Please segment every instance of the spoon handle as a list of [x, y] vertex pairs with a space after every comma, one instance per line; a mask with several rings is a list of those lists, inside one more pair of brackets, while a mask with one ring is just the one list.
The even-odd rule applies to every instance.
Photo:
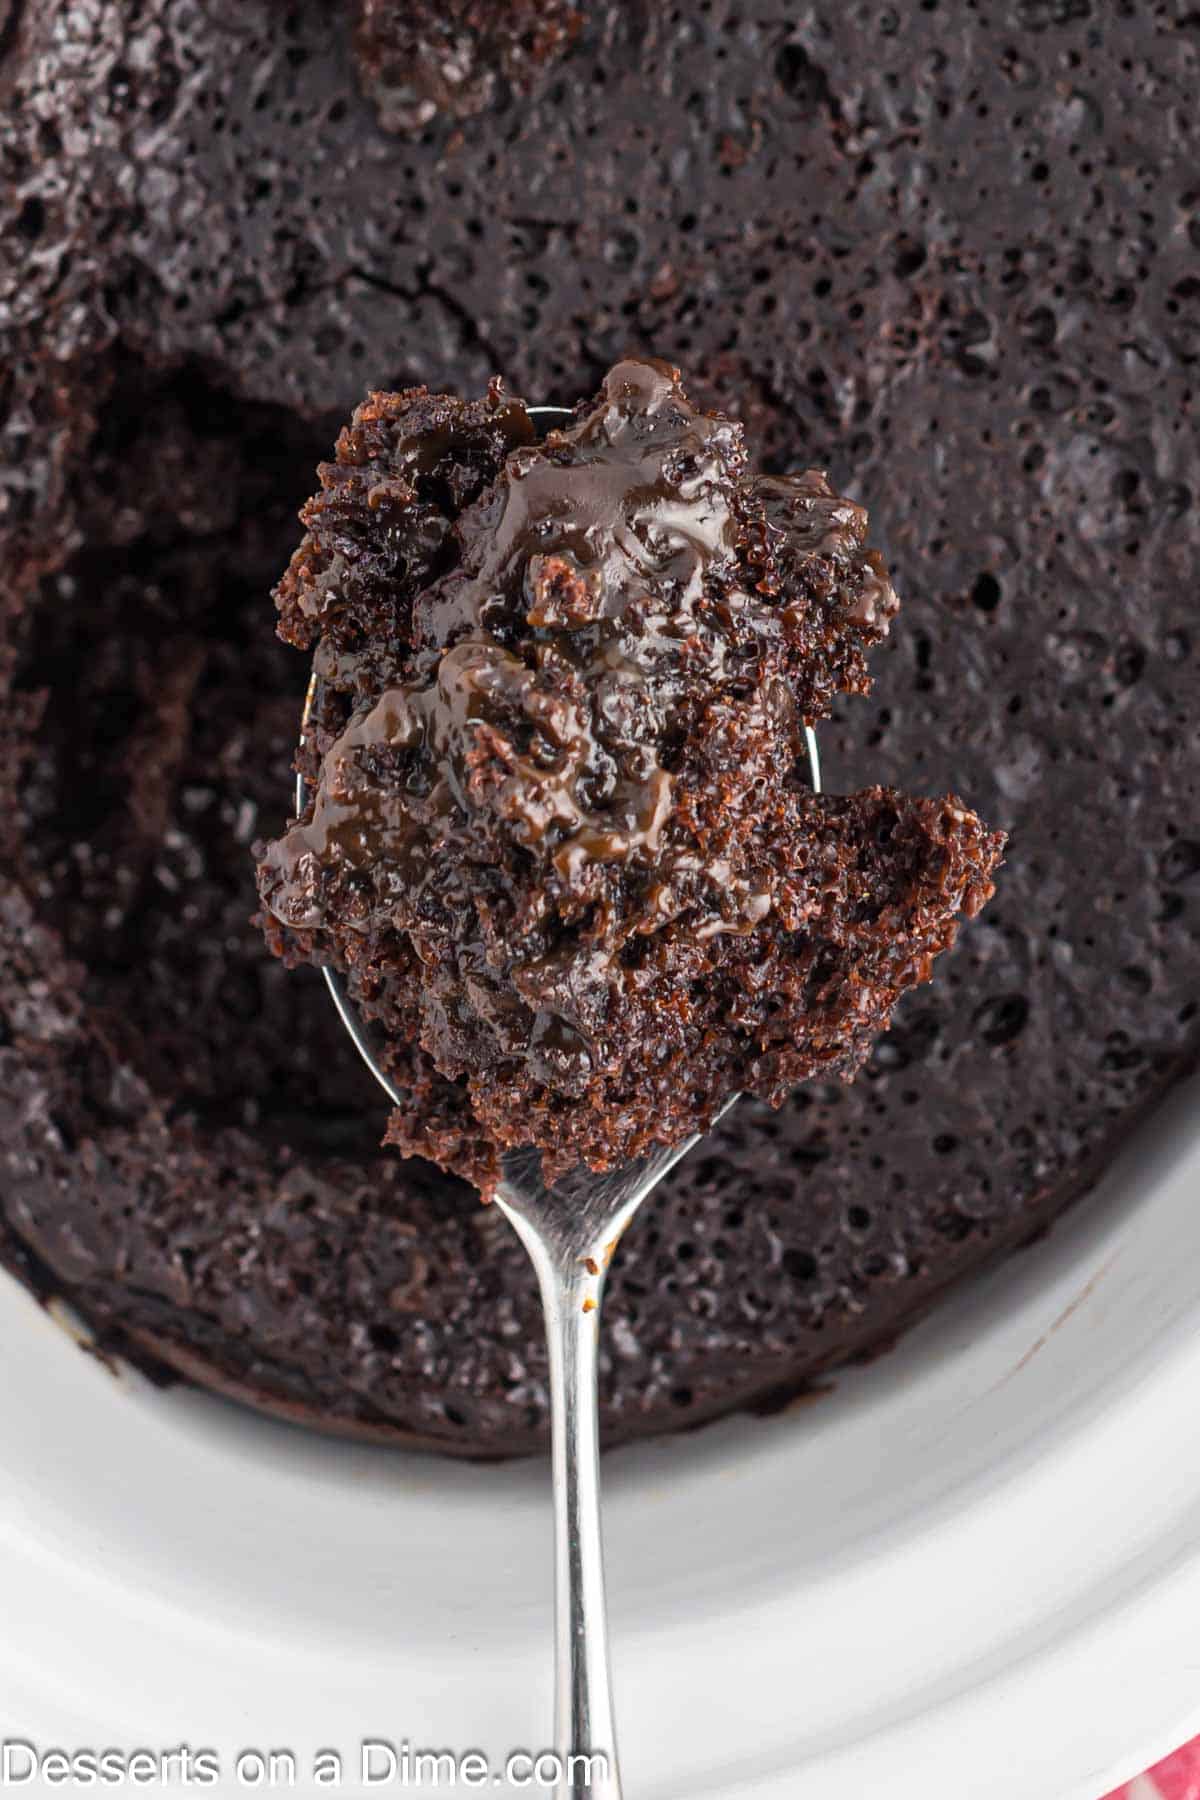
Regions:
[[[609, 1658], [601, 1528], [598, 1438], [598, 1339], [603, 1280], [577, 1261], [556, 1258], [543, 1261], [538, 1269], [547, 1331], [552, 1419], [552, 1449], [555, 1525], [556, 1696], [555, 1707], [555, 1747], [563, 1764], [558, 1800], [587, 1795], [592, 1800], [620, 1800]], [[605, 1759], [588, 1770], [582, 1761], [585, 1756]]]
[[[556, 1685], [555, 1748], [565, 1767], [557, 1799], [621, 1800], [610, 1677], [600, 1514], [597, 1371], [601, 1308], [608, 1265], [620, 1236], [642, 1200], [696, 1140], [655, 1151], [638, 1162], [599, 1175], [579, 1169], [548, 1190], [542, 1182], [540, 1154], [528, 1149], [509, 1153], [495, 1201], [524, 1243], [538, 1278], [547, 1335], [550, 1384], [555, 1531]], [[587, 1756], [603, 1759], [588, 1769]]]

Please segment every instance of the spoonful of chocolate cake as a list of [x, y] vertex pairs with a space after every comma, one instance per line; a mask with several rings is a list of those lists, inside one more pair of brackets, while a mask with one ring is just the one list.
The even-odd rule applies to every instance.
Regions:
[[299, 750], [296, 820], [257, 856], [263, 930], [277, 955], [322, 966], [343, 1020], [393, 1104], [386, 1141], [465, 1176], [509, 1216], [535, 1263], [546, 1313], [556, 1495], [559, 1751], [604, 1754], [609, 1776], [590, 1793], [619, 1794], [608, 1675], [598, 1500], [595, 1363], [605, 1271], [621, 1230], [657, 1181], [742, 1091], [778, 1105], [805, 1078], [855, 1075], [902, 993], [931, 976], [934, 960], [989, 897], [1003, 841], [955, 798], [915, 799], [879, 786], [844, 797], [821, 793], [813, 728], [841, 695], [868, 691], [867, 652], [884, 637], [899, 605], [880, 554], [866, 546], [867, 515], [816, 471], [773, 477], [751, 469], [739, 424], [692, 406], [670, 364], [634, 358], [612, 368], [595, 399], [570, 409], [525, 406], [494, 381], [483, 400], [376, 392], [355, 412], [302, 515], [306, 534], [276, 592], [282, 637], [314, 656]]

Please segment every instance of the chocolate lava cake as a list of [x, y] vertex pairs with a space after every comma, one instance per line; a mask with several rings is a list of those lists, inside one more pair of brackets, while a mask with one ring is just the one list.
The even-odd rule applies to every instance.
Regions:
[[906, 619], [874, 659], [875, 693], [821, 727], [827, 787], [959, 790], [1011, 839], [1001, 889], [926, 990], [907, 996], [854, 1086], [809, 1082], [778, 1112], [745, 1100], [676, 1171], [624, 1239], [613, 1270], [603, 1352], [603, 1425], [613, 1440], [780, 1401], [838, 1362], [878, 1349], [967, 1270], [1042, 1233], [1195, 1058], [1200, 977], [1200, 807], [1197, 794], [1200, 218], [1196, 116], [1200, 15], [1183, 0], [924, 0], [921, 6], [669, 4], [316, 4], [13, 0], [0, 10], [0, 734], [0, 1193], [3, 1261], [35, 1290], [64, 1293], [104, 1340], [292, 1417], [483, 1457], [533, 1447], [547, 1425], [544, 1352], [534, 1279], [506, 1222], [457, 1179], [378, 1147], [386, 1112], [315, 975], [263, 955], [248, 846], [279, 824], [304, 686], [298, 658], [263, 630], [263, 598], [286, 565], [315, 466], [368, 386], [478, 395], [499, 374], [512, 392], [570, 405], [624, 355], [655, 352], [687, 368], [697, 404], [736, 409], [760, 466], [779, 475], [819, 467], [872, 512]]
[[541, 439], [528, 406], [494, 382], [481, 400], [376, 391], [356, 410], [302, 515], [306, 531], [276, 592], [280, 636], [311, 656], [314, 682], [297, 756], [306, 799], [283, 836], [256, 849], [267, 942], [287, 963], [335, 966], [360, 1014], [375, 1024], [380, 1059], [399, 1091], [385, 1139], [493, 1192], [505, 1150], [536, 1146], [547, 1182], [584, 1165], [601, 1172], [705, 1132], [737, 1092], [782, 1105], [803, 1079], [855, 1076], [902, 994], [930, 978], [935, 960], [990, 897], [1001, 844], [954, 795], [922, 801], [876, 785], [845, 797], [812, 792], [805, 735], [842, 694], [870, 692], [865, 653], [885, 637], [899, 603], [860, 506], [834, 493], [822, 471], [768, 477], [749, 465], [741, 424], [690, 404], [678, 369], [652, 358], [628, 358]]

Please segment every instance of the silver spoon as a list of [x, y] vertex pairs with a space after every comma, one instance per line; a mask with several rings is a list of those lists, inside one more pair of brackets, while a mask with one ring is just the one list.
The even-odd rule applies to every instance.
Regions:
[[[617, 1242], [639, 1206], [670, 1170], [701, 1139], [697, 1136], [603, 1175], [580, 1167], [548, 1189], [542, 1182], [540, 1152], [529, 1147], [506, 1153], [494, 1201], [524, 1243], [537, 1275], [547, 1336], [550, 1393], [555, 1531], [555, 1748], [562, 1771], [558, 1795], [620, 1800], [606, 1610], [600, 1506], [598, 1422], [598, 1342], [606, 1275]], [[402, 1103], [402, 1094], [376, 1058], [366, 1030], [338, 973], [327, 967], [322, 971], [338, 1014], [366, 1065], [394, 1105]], [[571, 421], [569, 409], [531, 406], [529, 413], [543, 431]], [[806, 747], [812, 788], [821, 790], [816, 734], [806, 726]], [[302, 815], [309, 799], [308, 784], [298, 775], [295, 806]], [[309, 721], [316, 691], [315, 672], [305, 704], [301, 741]], [[736, 1103], [733, 1094], [718, 1118]]]

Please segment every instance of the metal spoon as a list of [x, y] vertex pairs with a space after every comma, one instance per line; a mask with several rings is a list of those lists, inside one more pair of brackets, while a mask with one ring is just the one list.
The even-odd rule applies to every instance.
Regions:
[[[581, 1167], [548, 1189], [542, 1181], [540, 1153], [531, 1147], [507, 1153], [494, 1200], [525, 1245], [538, 1278], [548, 1345], [555, 1522], [555, 1747], [563, 1773], [558, 1790], [561, 1797], [589, 1795], [591, 1800], [620, 1800], [608, 1643], [600, 1509], [598, 1422], [598, 1341], [606, 1275], [617, 1241], [640, 1205], [675, 1164], [701, 1139], [697, 1136], [603, 1175]], [[376, 1058], [364, 1026], [337, 972], [327, 967], [322, 971], [336, 1008], [363, 1061], [394, 1104], [401, 1104], [401, 1093]], [[543, 431], [571, 421], [567, 408], [531, 407], [528, 412]], [[820, 768], [815, 734], [805, 727], [811, 786], [820, 791]], [[302, 815], [309, 797], [307, 782], [297, 776], [296, 811]], [[315, 673], [306, 700], [302, 733], [307, 729], [316, 691]], [[590, 1771], [571, 1758], [603, 1758]], [[733, 1094], [719, 1117], [736, 1102]]]

